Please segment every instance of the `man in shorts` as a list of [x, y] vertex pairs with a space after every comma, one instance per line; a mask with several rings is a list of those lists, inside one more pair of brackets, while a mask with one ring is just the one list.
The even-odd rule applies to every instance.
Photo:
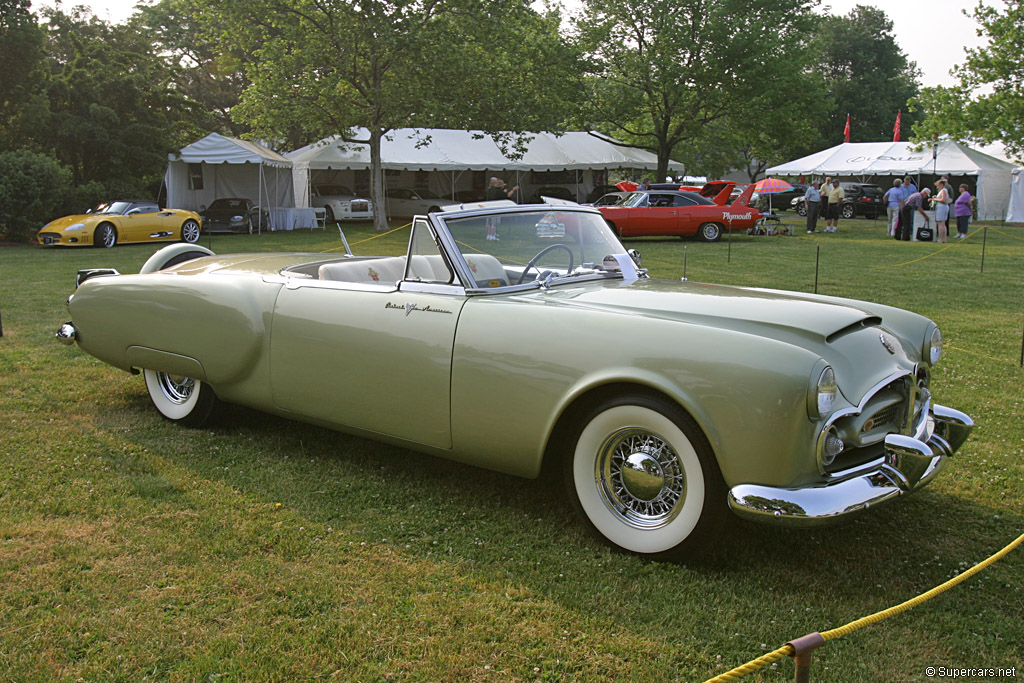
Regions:
[[832, 187], [828, 193], [828, 200], [826, 218], [826, 227], [825, 232], [837, 233], [838, 229], [838, 221], [840, 213], [840, 207], [845, 196], [839, 180], [832, 180]]

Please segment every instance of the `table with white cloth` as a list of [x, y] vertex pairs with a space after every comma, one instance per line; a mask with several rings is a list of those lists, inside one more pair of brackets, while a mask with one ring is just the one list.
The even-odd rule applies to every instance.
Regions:
[[300, 228], [311, 228], [316, 227], [316, 221], [315, 210], [312, 208], [305, 208], [285, 207], [281, 208], [270, 209], [270, 214], [271, 222], [270, 229], [275, 231], [280, 230], [292, 230]]

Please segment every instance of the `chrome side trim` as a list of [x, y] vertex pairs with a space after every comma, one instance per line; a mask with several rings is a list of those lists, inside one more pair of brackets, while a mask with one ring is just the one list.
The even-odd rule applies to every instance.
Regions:
[[945, 406], [933, 405], [928, 420], [921, 420], [926, 425], [934, 424], [934, 431], [926, 440], [902, 434], [890, 434], [885, 438], [885, 460], [866, 470], [858, 470], [847, 476], [798, 488], [786, 488], [744, 484], [733, 487], [728, 494], [728, 505], [738, 516], [755, 521], [796, 526], [816, 526], [834, 523], [924, 487], [937, 475], [970, 434], [974, 422], [965, 414]]

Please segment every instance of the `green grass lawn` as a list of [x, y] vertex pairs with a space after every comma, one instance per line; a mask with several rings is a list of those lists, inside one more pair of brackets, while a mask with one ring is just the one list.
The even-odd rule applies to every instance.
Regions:
[[[656, 563], [608, 551], [585, 534], [556, 485], [505, 476], [233, 407], [212, 427], [189, 431], [162, 420], [150, 405], [143, 381], [53, 340], [78, 268], [108, 266], [135, 273], [155, 247], [127, 245], [110, 250], [49, 250], [34, 246], [0, 246], [0, 455], [0, 681], [702, 681], [809, 632], [826, 630], [916, 596], [991, 555], [1024, 531], [1024, 372], [1019, 366], [1024, 319], [1024, 229], [1001, 226], [949, 245], [902, 243], [884, 237], [883, 221], [841, 221], [839, 235], [807, 235], [795, 217], [796, 237], [734, 236], [715, 245], [674, 239], [630, 239], [654, 277], [690, 280], [812, 291], [816, 274], [820, 293], [868, 299], [915, 310], [940, 323], [947, 349], [932, 382], [937, 400], [974, 416], [978, 427], [955, 459], [927, 490], [837, 528], [793, 532], [738, 523], [705, 560], [686, 565]], [[826, 645], [814, 655], [812, 681], [925, 681], [927, 666], [1024, 668], [1024, 553], [1017, 552], [963, 585], [908, 613]], [[340, 249], [336, 230], [214, 237], [201, 243], [221, 252]], [[407, 229], [377, 237], [364, 225], [345, 231], [358, 253], [404, 254]], [[742, 680], [791, 681], [793, 664], [786, 660]]]

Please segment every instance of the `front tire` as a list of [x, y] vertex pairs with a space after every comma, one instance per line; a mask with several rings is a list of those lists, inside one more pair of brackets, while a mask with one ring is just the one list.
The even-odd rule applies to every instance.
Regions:
[[677, 406], [659, 397], [641, 394], [617, 397], [605, 401], [584, 415], [572, 451], [566, 459], [564, 473], [570, 499], [591, 532], [600, 539], [622, 550], [667, 559], [676, 559], [697, 554], [708, 546], [726, 515], [726, 491], [706, 438], [693, 420]]
[[699, 228], [698, 235], [701, 241], [708, 242], [716, 242], [721, 239], [723, 230], [721, 225], [713, 222], [703, 223]]
[[803, 203], [799, 203], [797, 206], [797, 211], [798, 215], [803, 216], [807, 216], [807, 206]]
[[854, 206], [849, 204], [845, 204], [841, 206], [841, 214], [844, 219], [854, 219], [856, 211]]
[[181, 239], [182, 241], [193, 245], [199, 241], [201, 233], [201, 229], [198, 223], [194, 220], [189, 219], [183, 224], [180, 233]]
[[148, 392], [154, 406], [165, 419], [188, 427], [201, 427], [207, 422], [217, 403], [217, 399], [212, 389], [206, 384], [198, 380], [165, 372], [146, 369], [144, 375]]
[[103, 223], [97, 228], [94, 239], [94, 245], [98, 247], [107, 248], [111, 248], [115, 246], [117, 242], [117, 235], [115, 227], [109, 223]]

